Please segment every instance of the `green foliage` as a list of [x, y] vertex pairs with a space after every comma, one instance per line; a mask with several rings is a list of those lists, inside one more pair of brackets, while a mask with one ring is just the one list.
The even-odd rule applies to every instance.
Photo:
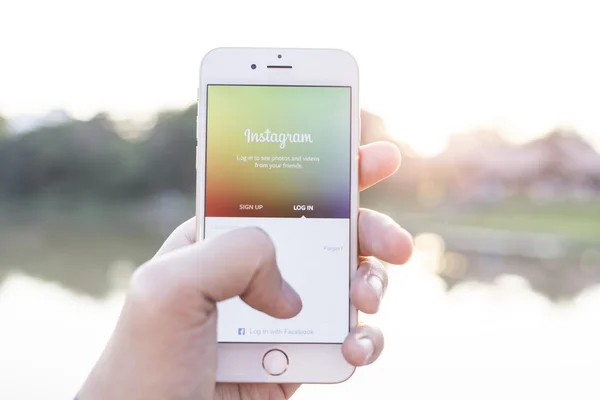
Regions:
[[68, 198], [132, 198], [150, 195], [173, 189], [186, 193], [193, 193], [195, 182], [195, 135], [196, 107], [191, 107], [182, 112], [164, 113], [158, 116], [156, 124], [146, 136], [145, 141], [134, 142], [123, 139], [118, 133], [112, 121], [105, 114], [100, 114], [88, 121], [72, 120], [61, 125], [41, 127], [23, 135], [0, 139], [0, 197], [17, 199], [38, 197], [47, 195]]
[[0, 141], [1, 141], [6, 138], [7, 138], [8, 134], [8, 128], [6, 119], [1, 115], [0, 116]]
[[186, 193], [193, 193], [195, 185], [195, 159], [196, 137], [195, 133], [196, 125], [197, 106], [192, 106], [181, 112], [171, 113], [163, 113], [159, 115], [147, 141], [142, 146], [145, 163], [143, 170], [150, 175], [145, 183], [151, 192], [160, 192], [168, 190], [176, 190]]

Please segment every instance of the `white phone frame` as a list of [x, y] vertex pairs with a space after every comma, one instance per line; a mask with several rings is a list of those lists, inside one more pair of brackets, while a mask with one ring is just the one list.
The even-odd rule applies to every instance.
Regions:
[[[351, 157], [356, 161], [351, 163], [351, 234], [350, 240], [351, 262], [349, 275], [351, 280], [357, 268], [358, 258], [357, 224], [359, 203], [358, 164], [360, 133], [360, 114], [358, 90], [359, 77], [357, 64], [353, 56], [343, 50], [327, 49], [250, 48], [217, 48], [206, 54], [201, 65], [198, 93], [197, 145], [196, 154], [197, 186], [196, 204], [197, 238], [201, 241], [204, 237], [204, 212], [206, 129], [207, 89], [209, 84], [255, 85], [351, 86]], [[355, 370], [343, 357], [340, 344], [218, 343], [217, 382], [257, 383], [261, 382], [280, 383], [340, 383], [351, 377]], [[262, 359], [265, 353], [274, 348], [285, 352], [289, 361], [287, 371], [279, 376], [271, 376], [263, 369]], [[358, 318], [357, 311], [350, 302], [350, 329], [356, 326]], [[291, 66], [293, 68], [267, 68], [267, 65]], [[255, 69], [250, 68], [252, 64], [256, 65]]]

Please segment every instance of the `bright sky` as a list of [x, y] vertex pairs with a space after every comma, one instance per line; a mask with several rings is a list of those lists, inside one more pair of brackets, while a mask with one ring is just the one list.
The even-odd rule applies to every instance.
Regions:
[[165, 2], [114, 0], [71, 1], [67, 0], [4, 0], [0, 17], [0, 113], [9, 116], [44, 112], [56, 108], [64, 108], [77, 117], [87, 118], [99, 111], [107, 111], [119, 118], [142, 118], [159, 109], [187, 106], [195, 101], [199, 63], [205, 52], [217, 46], [341, 47], [353, 53], [361, 66], [361, 105], [383, 115], [391, 132], [423, 153], [432, 154], [442, 149], [448, 134], [480, 127], [500, 129], [513, 139], [525, 140], [559, 125], [574, 127], [600, 147], [600, 23], [600, 6], [593, 1], [506, 0], [498, 1], [354, 1], [306, 0], [300, 2], [252, 0], [232, 1], [173, 0]]

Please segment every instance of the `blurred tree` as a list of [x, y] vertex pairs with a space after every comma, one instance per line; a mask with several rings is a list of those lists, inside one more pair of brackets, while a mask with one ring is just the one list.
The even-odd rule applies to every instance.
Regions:
[[57, 125], [41, 127], [21, 136], [13, 138], [2, 146], [0, 186], [4, 195], [22, 197], [45, 195], [63, 196], [71, 198], [78, 197], [118, 196], [128, 189], [128, 184], [122, 180], [133, 175], [131, 171], [135, 168], [135, 159], [132, 149], [133, 145], [123, 140], [116, 132], [112, 123], [106, 115], [101, 114], [88, 121], [79, 121], [73, 120]]
[[5, 118], [1, 115], [0, 116], [0, 140], [4, 139], [8, 137], [8, 123]]
[[362, 109], [360, 114], [362, 122], [362, 127], [368, 128], [361, 131], [361, 144], [367, 144], [379, 141], [385, 141], [393, 143], [398, 147], [404, 156], [412, 157], [416, 155], [413, 149], [406, 143], [397, 139], [388, 131], [384, 121], [381, 117], [371, 112]]
[[197, 106], [193, 105], [181, 112], [163, 112], [158, 116], [156, 124], [152, 129], [146, 142], [142, 144], [145, 161], [146, 183], [154, 193], [170, 190], [175, 190], [193, 195], [195, 186], [195, 160], [196, 138], [195, 134], [196, 126]]
[[[154, 126], [134, 140], [125, 140], [107, 114], [101, 113], [86, 121], [70, 119], [39, 128], [21, 135], [8, 135], [6, 120], [0, 116], [0, 197], [36, 198], [49, 195], [67, 199], [86, 197], [97, 199], [132, 199], [172, 191], [192, 196], [195, 188], [195, 138], [197, 107], [193, 105], [184, 110], [158, 113]], [[361, 115], [365, 129], [362, 133], [362, 144], [383, 140], [395, 143], [404, 155], [400, 172], [368, 192], [386, 199], [407, 199], [422, 196], [432, 198], [443, 193], [462, 192], [467, 185], [476, 182], [494, 149], [503, 149], [502, 156], [511, 159], [520, 154], [518, 149], [535, 150], [526, 154], [543, 155], [535, 166], [535, 174], [530, 174], [534, 180], [545, 178], [572, 180], [576, 171], [590, 171], [588, 180], [600, 179], [598, 172], [590, 167], [600, 157], [596, 151], [573, 131], [557, 130], [524, 146], [509, 146], [497, 132], [485, 131], [453, 136], [449, 141], [448, 149], [442, 154], [432, 159], [415, 155], [409, 147], [388, 134], [382, 119], [371, 113], [362, 111]]]
[[6, 181], [8, 173], [5, 164], [5, 155], [8, 150], [8, 135], [7, 122], [5, 118], [0, 114], [0, 196], [4, 195], [7, 189], [6, 186]]

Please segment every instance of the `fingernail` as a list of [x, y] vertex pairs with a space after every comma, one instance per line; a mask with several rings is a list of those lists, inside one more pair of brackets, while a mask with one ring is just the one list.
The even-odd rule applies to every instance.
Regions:
[[372, 288], [380, 300], [383, 296], [383, 281], [378, 276], [374, 275], [370, 275], [367, 279], [367, 282]]
[[361, 348], [362, 348], [364, 356], [363, 360], [363, 364], [365, 364], [370, 360], [373, 355], [374, 351], [374, 344], [372, 340], [370, 338], [366, 337], [362, 337], [357, 339], [357, 341]]
[[284, 299], [292, 308], [296, 309], [302, 307], [302, 302], [300, 297], [296, 291], [284, 280], [282, 283], [282, 294]]

